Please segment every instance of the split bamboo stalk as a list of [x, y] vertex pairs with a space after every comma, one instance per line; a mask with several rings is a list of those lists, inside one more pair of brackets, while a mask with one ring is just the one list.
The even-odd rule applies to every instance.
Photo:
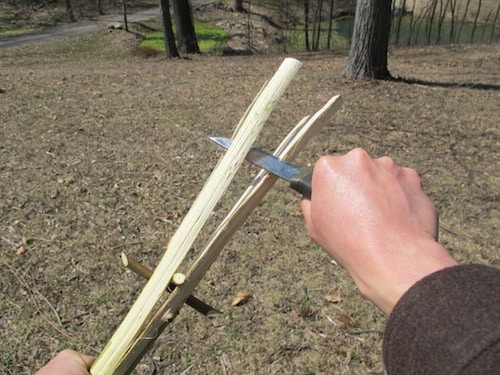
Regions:
[[161, 332], [163, 324], [161, 318], [166, 312], [154, 308], [161, 300], [162, 294], [167, 288], [173, 275], [187, 254], [198, 234], [244, 160], [249, 148], [255, 140], [277, 101], [302, 65], [299, 61], [291, 58], [286, 58], [271, 80], [267, 83], [255, 99], [240, 122], [237, 133], [234, 138], [234, 142], [219, 162], [208, 179], [189, 211], [170, 241], [164, 255], [147, 283], [124, 319], [92, 366], [91, 371], [92, 375], [127, 374], [131, 372]]
[[[167, 313], [164, 319], [167, 323], [176, 315], [184, 302], [198, 284], [232, 236], [244, 222], [249, 215], [267, 193], [278, 178], [262, 170], [255, 178], [215, 231], [208, 243], [197, 260], [186, 274], [186, 281], [172, 293], [165, 303], [164, 309]], [[333, 97], [319, 110], [312, 117], [306, 117], [289, 133], [273, 154], [286, 161], [292, 161], [296, 156], [307, 144], [311, 138], [321, 130], [331, 117], [342, 105], [341, 97], [337, 95]]]

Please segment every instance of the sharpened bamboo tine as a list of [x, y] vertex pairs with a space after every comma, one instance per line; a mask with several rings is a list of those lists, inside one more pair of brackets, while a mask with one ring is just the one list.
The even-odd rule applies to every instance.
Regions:
[[121, 258], [123, 265], [132, 271], [139, 275], [148, 280], [151, 276], [153, 272], [153, 271], [132, 257], [125, 254], [126, 253], [121, 253]]

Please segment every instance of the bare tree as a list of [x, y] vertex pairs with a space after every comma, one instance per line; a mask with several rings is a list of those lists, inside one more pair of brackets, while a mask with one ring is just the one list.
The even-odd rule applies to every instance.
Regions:
[[400, 33], [403, 16], [405, 15], [406, 9], [406, 0], [402, 0], [397, 16], [398, 16], [396, 24], [396, 29], [394, 33], [394, 42], [396, 45], [399, 44]]
[[430, 15], [427, 22], [427, 44], [431, 44], [431, 40], [433, 24], [437, 6], [437, 0], [432, 0], [430, 7]]
[[314, 52], [319, 50], [319, 45], [322, 28], [322, 16], [323, 0], [318, 0], [317, 2], [317, 6], [315, 18], [315, 28], [313, 25], [313, 30], [315, 30], [313, 33], [313, 48]]
[[186, 53], [191, 54], [200, 53], [194, 27], [192, 12], [189, 0], [173, 0], [173, 4], [176, 28], [179, 53]]
[[304, 31], [305, 45], [306, 51], [310, 51], [309, 36], [309, 0], [303, 0], [304, 12]]
[[73, 23], [77, 21], [74, 15], [72, 7], [71, 0], [65, 0], [65, 5], [66, 11], [69, 21]]
[[449, 4], [450, 0], [447, 0], [445, 4], [443, 6], [443, 0], [440, 0], [440, 6], [439, 13], [438, 26], [436, 43], [439, 44], [441, 41], [441, 34], [442, 28], [448, 9]]
[[460, 25], [458, 31], [456, 39], [455, 43], [460, 41], [460, 37], [463, 25], [464, 25], [467, 15], [470, 3], [470, 0], [467, 0], [465, 8]]
[[474, 21], [473, 26], [471, 33], [470, 43], [473, 43], [474, 39], [475, 32], [477, 27], [477, 24], [480, 12], [481, 6], [481, 0], [479, 0], [478, 5], [477, 11], [476, 12]]
[[486, 28], [486, 26], [488, 23], [490, 19], [492, 12], [492, 10], [490, 9], [486, 18], [483, 25], [480, 39], [480, 43], [484, 42], [483, 41], [487, 26]]
[[96, 4], [98, 12], [100, 15], [104, 15], [104, 12], [102, 8], [102, 1], [100, 0], [96, 0]]
[[124, 25], [125, 29], [128, 33], [129, 30], [128, 27], [127, 10], [127, 2], [126, 0], [122, 0], [122, 5], [124, 21]]
[[172, 23], [169, 0], [160, 0], [160, 7], [161, 11], [162, 23], [163, 30], [165, 42], [165, 50], [168, 57], [180, 57], [176, 44]]
[[331, 40], [333, 29], [334, 6], [334, 0], [329, 0], [329, 21], [327, 39], [327, 49], [330, 50], [331, 48]]
[[491, 33], [490, 38], [490, 43], [493, 43], [494, 36], [495, 32], [496, 24], [500, 10], [500, 3], [497, 8], [496, 12], [492, 25]]
[[387, 58], [391, 21], [391, 0], [358, 0], [356, 6], [355, 21], [348, 61], [344, 74], [349, 77], [357, 79], [375, 78], [376, 79], [387, 79], [391, 77], [387, 67]]
[[413, 3], [412, 8], [410, 12], [409, 31], [408, 36], [407, 45], [410, 45], [411, 43], [411, 37], [414, 31], [415, 27], [415, 23], [416, 23], [414, 19], [415, 9], [416, 2], [417, 1], [413, 0]]
[[450, 26], [449, 39], [449, 43], [451, 43], [454, 41], [455, 25], [456, 21], [457, 5], [457, 0], [451, 0], [450, 3], [450, 13], [451, 11], [450, 20]]
[[244, 12], [245, 10], [243, 6], [243, 0], [235, 0], [235, 10], [238, 12]]

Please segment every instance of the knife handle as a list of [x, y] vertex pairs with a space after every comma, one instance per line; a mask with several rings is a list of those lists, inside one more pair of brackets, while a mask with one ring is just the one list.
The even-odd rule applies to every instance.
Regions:
[[290, 183], [290, 187], [292, 188], [307, 198], [311, 198], [312, 190], [312, 184], [311, 186], [312, 179], [313, 167], [305, 167], [301, 171], [291, 178]]

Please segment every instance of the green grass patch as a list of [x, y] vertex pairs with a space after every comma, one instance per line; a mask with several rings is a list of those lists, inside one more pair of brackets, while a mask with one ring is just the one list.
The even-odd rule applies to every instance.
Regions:
[[34, 29], [0, 29], [0, 36], [12, 36], [26, 34], [35, 31]]
[[[201, 52], [205, 53], [220, 49], [227, 38], [227, 34], [224, 30], [209, 23], [197, 20], [195, 20], [194, 25], [199, 47]], [[159, 31], [146, 34], [146, 38], [140, 45], [144, 47], [148, 47], [160, 51], [165, 51], [164, 36], [163, 31]], [[176, 32], [174, 27], [174, 34]]]

